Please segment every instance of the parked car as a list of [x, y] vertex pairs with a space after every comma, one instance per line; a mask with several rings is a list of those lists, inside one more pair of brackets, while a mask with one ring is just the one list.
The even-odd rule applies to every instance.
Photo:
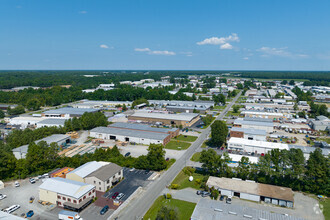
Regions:
[[125, 157], [131, 156], [129, 155], [132, 153], [128, 152], [125, 154]]
[[20, 187], [20, 183], [17, 181], [15, 181], [14, 186], [16, 187]]
[[44, 179], [45, 178], [49, 178], [49, 174], [48, 173], [44, 173], [46, 174], [43, 174]]
[[166, 161], [169, 161], [171, 159], [167, 158], [166, 157]]
[[119, 194], [116, 198], [116, 200], [119, 200], [123, 198], [124, 197], [124, 193], [119, 193]]
[[32, 217], [34, 215], [34, 211], [32, 210], [31, 210], [27, 212], [26, 215], [27, 218]]
[[227, 205], [228, 204], [231, 204], [232, 200], [232, 196], [228, 196], [226, 200]]
[[2, 200], [7, 197], [6, 195], [2, 194], [0, 194], [0, 200]]
[[129, 170], [131, 172], [135, 171], [135, 168], [134, 167]]
[[29, 200], [29, 203], [33, 203], [33, 202], [35, 198], [34, 196], [31, 196]]
[[109, 207], [107, 204], [106, 206], [104, 206], [100, 212], [101, 215], [103, 215], [108, 211]]
[[220, 197], [220, 201], [223, 201], [225, 197], [226, 196], [222, 195]]
[[206, 191], [203, 191], [201, 195], [203, 196], [201, 197], [206, 197], [211, 195], [211, 193]]
[[30, 178], [29, 180], [31, 184], [33, 184], [37, 181], [33, 178]]
[[148, 168], [146, 171], [145, 169], [145, 174], [148, 174], [150, 172]]
[[201, 195], [202, 193], [201, 189], [200, 191], [199, 189], [196, 193], [197, 195]]
[[115, 192], [112, 197], [112, 199], [116, 199], [116, 198], [119, 194], [119, 192]]
[[6, 212], [10, 214], [20, 208], [20, 205], [12, 205], [12, 206], [4, 210], [4, 212]]

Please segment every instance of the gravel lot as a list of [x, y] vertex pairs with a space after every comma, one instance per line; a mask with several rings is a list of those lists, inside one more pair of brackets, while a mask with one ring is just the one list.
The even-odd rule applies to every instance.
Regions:
[[[13, 205], [17, 204], [21, 206], [19, 209], [12, 213], [13, 214], [19, 216], [23, 213], [27, 213], [30, 209], [34, 211], [34, 216], [29, 219], [43, 220], [47, 220], [58, 219], [58, 212], [62, 209], [60, 209], [55, 206], [44, 206], [38, 203], [39, 198], [38, 191], [38, 186], [40, 186], [42, 182], [41, 180], [37, 181], [35, 184], [31, 184], [28, 179], [19, 181], [21, 186], [16, 188], [11, 184], [6, 184], [5, 188], [0, 190], [0, 193], [7, 195], [7, 198], [0, 200], [0, 209], [3, 209]], [[29, 203], [29, 198], [32, 196], [36, 197], [33, 203]]]

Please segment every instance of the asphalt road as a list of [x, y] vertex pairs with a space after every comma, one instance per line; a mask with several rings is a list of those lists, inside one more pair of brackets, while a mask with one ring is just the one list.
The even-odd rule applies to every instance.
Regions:
[[[202, 131], [198, 139], [188, 148], [183, 156], [172, 165], [170, 169], [166, 172], [158, 179], [154, 182], [150, 184], [146, 192], [138, 198], [131, 201], [130, 205], [126, 207], [120, 212], [118, 216], [112, 216], [108, 219], [113, 219], [117, 218], [119, 220], [123, 219], [126, 220], [133, 220], [142, 219], [144, 215], [152, 205], [161, 193], [166, 187], [166, 186], [170, 184], [180, 171], [184, 168], [191, 157], [203, 143], [208, 137], [211, 131], [210, 125], [209, 127]], [[215, 120], [221, 120], [240, 96], [242, 92], [240, 92], [233, 100], [220, 114]]]

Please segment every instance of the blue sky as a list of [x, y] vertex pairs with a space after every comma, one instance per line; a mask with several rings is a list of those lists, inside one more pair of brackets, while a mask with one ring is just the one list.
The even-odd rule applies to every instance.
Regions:
[[292, 0], [220, 0], [216, 1], [206, 0], [115, 0], [91, 0], [87, 1], [77, 0], [0, 0], [0, 69], [142, 69], [203, 70], [330, 70], [330, 1], [320, 0], [316, 1]]

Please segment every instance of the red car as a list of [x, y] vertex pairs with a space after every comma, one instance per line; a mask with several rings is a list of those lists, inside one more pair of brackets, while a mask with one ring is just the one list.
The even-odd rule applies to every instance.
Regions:
[[119, 194], [119, 192], [115, 192], [112, 197], [112, 199], [116, 199], [116, 198]]

